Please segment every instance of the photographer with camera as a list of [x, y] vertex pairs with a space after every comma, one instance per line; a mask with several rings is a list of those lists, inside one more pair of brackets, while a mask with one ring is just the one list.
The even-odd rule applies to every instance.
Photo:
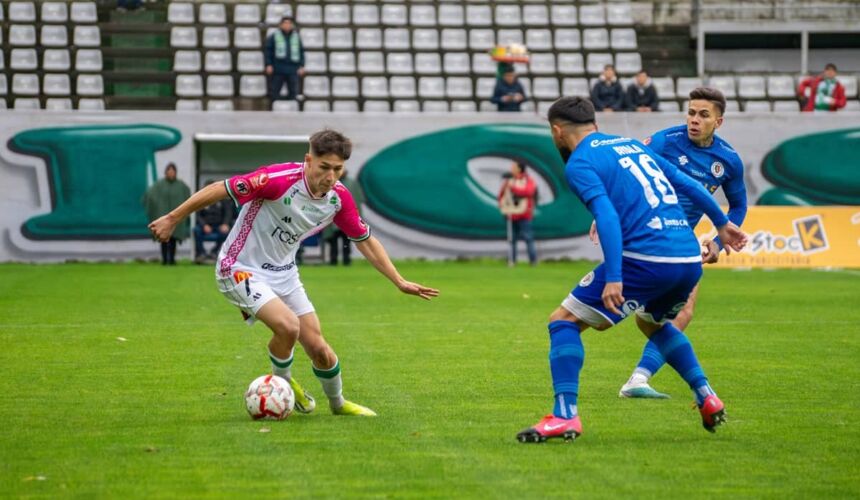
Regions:
[[532, 227], [532, 222], [536, 200], [536, 185], [533, 178], [526, 173], [526, 165], [521, 162], [512, 163], [511, 172], [502, 175], [505, 180], [498, 196], [499, 207], [502, 214], [508, 219], [508, 238], [510, 242], [509, 266], [515, 266], [517, 258], [517, 241], [522, 238], [526, 244], [530, 265], [534, 266], [537, 262], [537, 258]]

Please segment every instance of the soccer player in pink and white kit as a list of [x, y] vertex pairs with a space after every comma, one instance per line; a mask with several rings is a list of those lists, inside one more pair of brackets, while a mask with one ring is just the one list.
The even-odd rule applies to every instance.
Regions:
[[376, 416], [372, 410], [344, 399], [342, 392], [341, 369], [336, 354], [322, 336], [320, 322], [299, 278], [294, 258], [301, 242], [333, 222], [347, 235], [370, 263], [402, 292], [429, 300], [438, 295], [438, 290], [405, 280], [393, 265], [381, 243], [371, 235], [370, 229], [361, 219], [351, 194], [339, 180], [352, 149], [350, 140], [338, 132], [326, 129], [310, 136], [310, 149], [303, 162], [271, 165], [209, 185], [194, 194], [177, 208], [151, 223], [149, 227], [154, 236], [161, 241], [168, 240], [177, 224], [191, 214], [229, 196], [242, 209], [237, 220], [221, 249], [216, 266], [216, 281], [221, 292], [229, 302], [238, 307], [249, 322], [260, 320], [273, 331], [269, 352], [274, 374], [287, 379], [296, 394], [296, 410], [309, 414], [315, 407], [315, 401], [291, 376], [294, 346], [297, 340], [312, 360], [314, 372], [320, 381], [334, 414]]

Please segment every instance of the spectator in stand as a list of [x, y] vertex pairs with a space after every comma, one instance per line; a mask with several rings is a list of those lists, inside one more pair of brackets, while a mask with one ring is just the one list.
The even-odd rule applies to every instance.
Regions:
[[646, 71], [642, 70], [637, 73], [632, 83], [628, 86], [626, 94], [626, 110], [640, 112], [653, 112], [659, 110], [659, 101], [656, 89]]
[[490, 102], [497, 104], [499, 112], [519, 112], [521, 109], [521, 104], [526, 98], [524, 87], [519, 81], [513, 65], [509, 64], [503, 68], [502, 77], [496, 80], [496, 85]]
[[[199, 264], [208, 263], [213, 263], [217, 257], [223, 243], [229, 233], [236, 215], [233, 205], [229, 200], [225, 199], [202, 209], [196, 213], [196, 221], [194, 229], [195, 247], [195, 263]], [[212, 251], [207, 254], [203, 243], [208, 241], [216, 243]]]
[[305, 52], [298, 32], [294, 27], [293, 17], [283, 16], [279, 28], [267, 38], [264, 51], [266, 64], [265, 73], [271, 77], [270, 88], [270, 97], [271, 101], [282, 99], [281, 90], [286, 83], [287, 89], [286, 100], [297, 100], [299, 88], [299, 78], [305, 75]]
[[834, 64], [829, 63], [822, 74], [814, 77], [808, 77], [801, 82], [798, 89], [798, 97], [802, 111], [836, 111], [846, 106], [846, 101], [845, 88], [837, 79], [837, 69]]
[[[141, 201], [144, 207], [149, 221], [154, 221], [176, 208], [186, 199], [190, 196], [190, 188], [182, 181], [177, 178], [177, 166], [171, 162], [165, 167], [165, 176], [147, 189]], [[162, 265], [175, 265], [176, 245], [189, 236], [189, 224], [187, 220], [177, 225], [176, 229], [166, 241], [160, 242], [162, 259]]]
[[606, 65], [602, 74], [597, 82], [592, 89], [591, 94], [591, 99], [596, 111], [608, 111], [606, 112], [621, 111], [624, 109], [624, 91], [616, 76], [615, 70], [613, 65]]

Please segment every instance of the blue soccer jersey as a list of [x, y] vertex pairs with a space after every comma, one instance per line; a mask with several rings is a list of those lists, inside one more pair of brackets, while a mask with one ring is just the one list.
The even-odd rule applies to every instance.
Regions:
[[[647, 145], [656, 153], [693, 179], [699, 182], [713, 195], [721, 186], [730, 206], [728, 217], [736, 225], [741, 226], [746, 214], [746, 190], [744, 181], [743, 164], [737, 152], [731, 148], [725, 140], [715, 135], [712, 144], [707, 147], [701, 147], [689, 140], [686, 124], [659, 131], [643, 141]], [[704, 213], [687, 195], [679, 193], [679, 201], [685, 212], [690, 226], [695, 228]]]

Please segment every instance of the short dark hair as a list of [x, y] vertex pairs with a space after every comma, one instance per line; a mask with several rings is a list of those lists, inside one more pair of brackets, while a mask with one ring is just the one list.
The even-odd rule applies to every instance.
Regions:
[[165, 168], [165, 173], [170, 170], [174, 170], [176, 173], [177, 169], [175, 163], [171, 162], [167, 164]]
[[689, 100], [706, 100], [714, 104], [719, 111], [720, 115], [724, 115], [726, 107], [726, 98], [720, 90], [710, 87], [699, 87], [692, 90], [689, 95]]
[[283, 23], [285, 21], [289, 21], [294, 23], [294, 19], [293, 16], [289, 15], [285, 15], [281, 17], [280, 22], [281, 23]]
[[825, 70], [832, 69], [833, 71], [837, 71], [837, 69], [836, 65], [832, 63], [828, 63], [825, 67]]
[[604, 72], [607, 69], [613, 69], [611, 70], [615, 71], [614, 65], [612, 64], [606, 64], [604, 67]]
[[595, 109], [593, 104], [590, 99], [576, 96], [561, 97], [553, 103], [548, 111], [547, 116], [550, 123], [555, 123], [561, 121], [567, 122], [578, 125], [589, 124], [595, 123]]
[[330, 154], [334, 154], [344, 160], [348, 160], [351, 155], [352, 147], [351, 140], [339, 132], [331, 129], [325, 129], [313, 134], [309, 140], [311, 151], [316, 156], [324, 156]]
[[527, 166], [524, 162], [520, 161], [517, 161], [515, 164], [518, 168], [520, 172], [521, 173], [525, 173]]

